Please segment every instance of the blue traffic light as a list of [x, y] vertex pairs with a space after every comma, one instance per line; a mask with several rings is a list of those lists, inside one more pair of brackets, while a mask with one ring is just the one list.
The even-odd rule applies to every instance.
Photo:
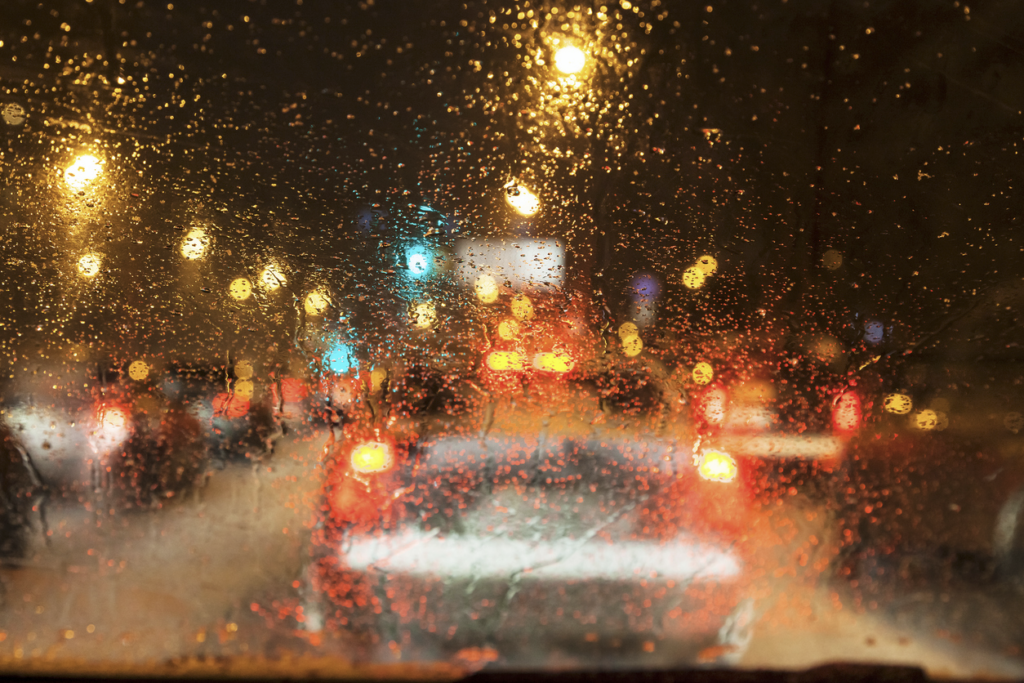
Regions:
[[433, 255], [429, 249], [423, 246], [414, 246], [407, 250], [406, 255], [406, 266], [410, 277], [417, 279], [428, 277], [431, 273], [433, 269]]
[[331, 372], [337, 374], [341, 374], [347, 372], [352, 369], [357, 365], [357, 361], [349, 345], [342, 342], [337, 342], [332, 346], [327, 355], [326, 360], [327, 369]]

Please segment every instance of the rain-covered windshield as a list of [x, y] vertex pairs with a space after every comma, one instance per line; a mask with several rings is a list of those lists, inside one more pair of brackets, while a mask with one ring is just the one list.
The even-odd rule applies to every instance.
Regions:
[[0, 665], [3, 673], [446, 677], [486, 669], [673, 668], [798, 669], [831, 662], [913, 665], [940, 676], [1024, 677], [1024, 356], [1021, 205], [1024, 17], [1015, 3], [617, 0], [359, 0], [4, 0], [0, 21]]

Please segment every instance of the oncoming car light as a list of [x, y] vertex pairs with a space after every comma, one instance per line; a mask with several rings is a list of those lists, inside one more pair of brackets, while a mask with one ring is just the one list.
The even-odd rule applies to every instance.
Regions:
[[127, 440], [131, 430], [127, 411], [122, 407], [115, 405], [103, 405], [96, 408], [94, 427], [91, 433], [91, 444], [96, 451], [105, 453], [113, 450]]
[[736, 479], [738, 471], [737, 463], [729, 454], [716, 450], [709, 450], [702, 454], [698, 467], [698, 474], [705, 480], [721, 482], [730, 482]]
[[351, 459], [352, 467], [356, 472], [366, 474], [384, 472], [392, 467], [393, 459], [391, 448], [387, 443], [372, 441], [358, 445], [352, 452]]

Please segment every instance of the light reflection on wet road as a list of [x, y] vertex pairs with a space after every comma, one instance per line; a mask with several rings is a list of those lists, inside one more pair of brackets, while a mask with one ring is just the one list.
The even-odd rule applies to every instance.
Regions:
[[[300, 587], [320, 488], [319, 458], [326, 435], [318, 433], [304, 440], [291, 437], [279, 443], [273, 459], [258, 465], [235, 464], [212, 474], [205, 487], [161, 511], [110, 515], [71, 505], [49, 508], [50, 544], [38, 546], [23, 566], [2, 568], [3, 608], [0, 612], [0, 659], [9, 671], [58, 666], [76, 667], [78, 671], [112, 671], [111, 666], [149, 665], [163, 672], [214, 671], [268, 675], [276, 671], [348, 674], [348, 657], [361, 658], [359, 644], [345, 632], [323, 633], [307, 630]], [[836, 535], [827, 513], [800, 496], [789, 496], [755, 516], [746, 537], [757, 549], [746, 569], [760, 619], [751, 644], [740, 660], [742, 667], [799, 668], [837, 660], [920, 665], [937, 675], [1014, 677], [1024, 676], [1024, 667], [1005, 653], [988, 652], [956, 642], [955, 626], [935, 621], [936, 609], [921, 601], [917, 615], [859, 608], [826, 569]], [[472, 667], [473, 662], [455, 661], [416, 675], [447, 676]], [[673, 644], [662, 640], [646, 664], [671, 665]], [[391, 665], [404, 664], [395, 651]], [[301, 667], [292, 657], [304, 657]]]

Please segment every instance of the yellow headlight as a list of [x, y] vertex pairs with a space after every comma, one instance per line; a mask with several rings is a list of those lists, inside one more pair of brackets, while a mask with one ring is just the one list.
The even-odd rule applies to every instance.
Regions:
[[703, 479], [711, 481], [730, 482], [736, 478], [738, 471], [737, 463], [729, 454], [720, 451], [713, 450], [705, 452], [701, 458], [698, 468], [698, 472]]
[[692, 373], [692, 377], [695, 383], [699, 385], [705, 385], [711, 382], [714, 376], [714, 371], [712, 366], [706, 362], [699, 362], [694, 367]]
[[351, 461], [353, 469], [360, 473], [376, 473], [385, 471], [391, 467], [393, 458], [389, 445], [381, 442], [367, 442], [356, 447], [352, 452]]

